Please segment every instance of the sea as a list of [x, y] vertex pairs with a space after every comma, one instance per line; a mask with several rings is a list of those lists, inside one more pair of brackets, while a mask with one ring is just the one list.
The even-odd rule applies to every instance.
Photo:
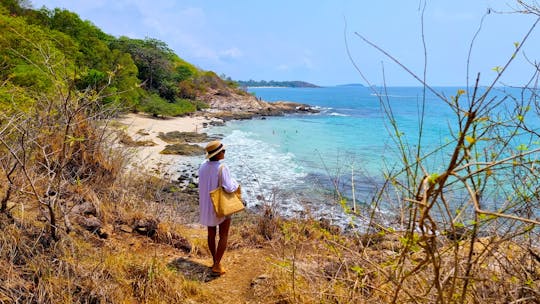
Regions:
[[[223, 126], [209, 128], [208, 134], [221, 138], [227, 149], [225, 162], [234, 176], [241, 184], [248, 207], [256, 210], [268, 205], [284, 216], [293, 217], [310, 216], [317, 219], [324, 219], [341, 226], [362, 225], [365, 218], [346, 211], [368, 209], [375, 200], [379, 201], [377, 212], [382, 214], [395, 212], [389, 207], [396, 196], [381, 197], [379, 190], [385, 185], [387, 174], [398, 172], [403, 168], [399, 147], [405, 144], [408, 149], [416, 150], [420, 145], [423, 156], [439, 147], [452, 144], [457, 130], [457, 116], [453, 109], [444, 99], [451, 100], [458, 94], [465, 105], [472, 92], [467, 92], [465, 88], [451, 87], [434, 88], [436, 94], [422, 87], [366, 87], [358, 85], [312, 88], [249, 88], [248, 92], [268, 102], [291, 101], [309, 105], [320, 112], [230, 121]], [[424, 170], [431, 172], [441, 172], [449, 154], [442, 149], [432, 155], [424, 162]]]

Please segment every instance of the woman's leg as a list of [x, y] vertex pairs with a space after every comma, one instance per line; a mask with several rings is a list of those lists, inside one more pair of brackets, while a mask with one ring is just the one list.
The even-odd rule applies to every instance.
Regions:
[[219, 270], [216, 272], [224, 273], [224, 271], [220, 264], [222, 258], [226, 249], [228, 240], [228, 235], [231, 222], [231, 218], [227, 218], [226, 220], [219, 225], [219, 239], [216, 252], [214, 259], [214, 265], [213, 270]]
[[214, 265], [215, 265], [216, 249], [216, 244], [215, 240], [217, 228], [216, 226], [210, 227], [212, 226], [208, 226], [207, 229], [207, 241], [209, 250], [212, 256]]

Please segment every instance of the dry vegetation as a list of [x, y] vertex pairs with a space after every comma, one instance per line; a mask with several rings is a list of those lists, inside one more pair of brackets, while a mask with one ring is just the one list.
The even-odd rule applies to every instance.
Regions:
[[[538, 255], [527, 243], [508, 236], [489, 236], [473, 239], [464, 234], [461, 239], [438, 235], [428, 242], [419, 234], [382, 230], [372, 234], [344, 235], [323, 221], [287, 221], [280, 219], [269, 208], [261, 215], [246, 214], [236, 217], [229, 250], [224, 260], [233, 268], [224, 278], [216, 279], [210, 276], [203, 229], [189, 226], [197, 219], [196, 193], [180, 192], [175, 185], [155, 177], [123, 172], [123, 153], [108, 151], [102, 141], [115, 135], [103, 133], [103, 121], [75, 120], [73, 127], [60, 126], [53, 132], [46, 128], [33, 129], [19, 120], [16, 129], [3, 129], [2, 196], [5, 207], [0, 215], [1, 242], [0, 267], [3, 275], [0, 279], [0, 303], [216, 303], [225, 298], [228, 303], [360, 303], [364, 302], [387, 303], [479, 302], [504, 303], [515, 301], [534, 303], [539, 296], [540, 266]], [[18, 130], [26, 130], [36, 138], [48, 134], [56, 134], [45, 140], [30, 141], [40, 149], [20, 149], [21, 137], [9, 143], [10, 135]], [[58, 130], [73, 130], [70, 137], [86, 139], [65, 145]], [[462, 275], [472, 251], [472, 268], [467, 279]], [[466, 279], [471, 282], [462, 300], [462, 282]], [[434, 282], [439, 279], [441, 291]], [[430, 262], [435, 254], [437, 263]]]
[[[496, 237], [481, 238], [476, 241], [473, 249], [474, 265], [469, 278], [454, 275], [466, 268], [469, 251], [465, 241], [454, 241], [438, 237], [436, 251], [438, 264], [434, 265], [429, 261], [430, 253], [419, 245], [412, 247], [406, 244], [405, 233], [398, 232], [348, 237], [331, 234], [314, 223], [303, 224], [291, 223], [284, 225], [284, 239], [276, 243], [271, 273], [274, 280], [267, 282], [272, 292], [266, 291], [267, 301], [272, 302], [279, 298], [284, 303], [452, 303], [460, 302], [469, 303], [537, 303], [539, 297], [540, 261], [528, 251], [526, 246]], [[471, 285], [465, 295], [465, 299], [460, 299], [463, 293], [462, 282], [470, 279]], [[442, 278], [441, 285], [442, 295], [435, 285], [440, 273]]]
[[[401, 194], [396, 202], [399, 232], [373, 220], [369, 233], [342, 234], [322, 220], [282, 220], [269, 208], [259, 215], [246, 213], [235, 217], [229, 249], [224, 258], [230, 270], [223, 278], [210, 277], [204, 229], [192, 225], [197, 219], [197, 195], [159, 178], [126, 171], [126, 161], [121, 148], [114, 148], [113, 141], [139, 145], [108, 127], [113, 110], [100, 106], [99, 91], [72, 91], [68, 72], [62, 74], [62, 64], [43, 52], [44, 58], [33, 63], [46, 72], [55, 88], [53, 96], [33, 92], [34, 105], [23, 109], [15, 107], [0, 115], [0, 288], [0, 303], [382, 303], [540, 303], [540, 251], [538, 245], [538, 176], [536, 150], [509, 153], [505, 144], [515, 133], [505, 131], [531, 132], [514, 111], [505, 119], [490, 117], [492, 99], [473, 97], [469, 104], [459, 103], [460, 91], [448, 104], [455, 109], [459, 123], [448, 169], [435, 175], [424, 170], [419, 152], [400, 142], [404, 160], [412, 160], [399, 175], [389, 175], [389, 184], [395, 187], [383, 190]], [[490, 179], [500, 184], [507, 183], [516, 195], [509, 198], [505, 208], [489, 211], [484, 204], [485, 182]], [[469, 191], [461, 210], [450, 210], [452, 195], [458, 191]], [[529, 109], [537, 115], [540, 108], [534, 99], [517, 101], [515, 109]], [[498, 156], [485, 161], [476, 153], [485, 147]], [[479, 138], [492, 140], [492, 145], [476, 146]]]

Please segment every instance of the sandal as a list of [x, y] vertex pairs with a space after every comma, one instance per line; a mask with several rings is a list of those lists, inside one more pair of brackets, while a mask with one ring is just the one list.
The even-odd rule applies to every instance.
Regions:
[[221, 275], [226, 273], [225, 269], [220, 265], [222, 264], [220, 264], [212, 266], [212, 272], [215, 274]]

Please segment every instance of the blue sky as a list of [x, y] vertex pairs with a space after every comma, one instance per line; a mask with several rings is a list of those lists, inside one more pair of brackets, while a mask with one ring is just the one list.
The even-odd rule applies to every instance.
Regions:
[[[82, 19], [89, 20], [108, 34], [136, 38], [152, 37], [163, 41], [181, 57], [202, 69], [215, 71], [219, 75], [224, 74], [236, 80], [301, 80], [320, 85], [333, 85], [351, 83], [366, 83], [349, 59], [346, 49], [347, 40], [353, 60], [371, 84], [380, 85], [384, 83], [395, 86], [414, 86], [420, 84], [390, 60], [361, 40], [356, 33], [362, 35], [387, 51], [417, 74], [422, 75], [424, 67], [424, 53], [421, 36], [421, 10], [424, 0], [381, 0], [375, 1], [353, 0], [285, 0], [263, 1], [231, 0], [225, 1], [213, 0], [30, 0], [34, 7], [65, 8], [78, 14]], [[496, 12], [510, 12], [519, 6], [512, 0], [429, 0], [425, 9], [424, 22], [427, 57], [427, 82], [435, 86], [464, 86], [467, 79], [467, 56], [472, 39], [489, 7], [493, 11], [485, 17], [482, 28], [472, 48], [469, 72], [471, 82], [481, 73], [481, 84], [489, 84], [498, 74], [492, 70], [495, 66], [503, 66], [515, 48], [514, 43], [521, 40], [535, 20], [537, 16]], [[524, 85], [531, 77], [534, 69], [525, 59], [540, 62], [540, 25], [523, 46], [523, 53], [518, 56], [501, 81], [509, 85]]]

